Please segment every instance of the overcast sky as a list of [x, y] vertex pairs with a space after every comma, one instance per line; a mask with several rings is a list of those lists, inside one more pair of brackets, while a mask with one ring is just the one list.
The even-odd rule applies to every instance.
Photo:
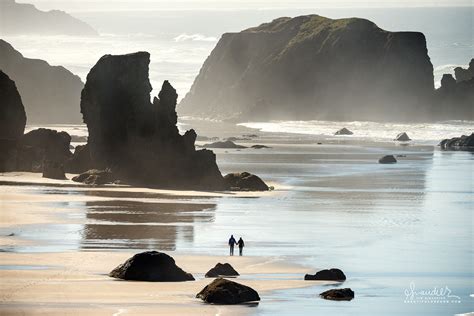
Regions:
[[77, 11], [89, 11], [104, 10], [108, 11], [117, 10], [188, 10], [243, 9], [263, 9], [304, 8], [339, 7], [426, 7], [453, 6], [473, 6], [473, 0], [368, 0], [275, 0], [182, 0], [176, 0], [170, 1], [158, 0], [67, 0], [17, 0], [17, 2], [32, 3], [42, 10], [59, 9], [72, 12]]

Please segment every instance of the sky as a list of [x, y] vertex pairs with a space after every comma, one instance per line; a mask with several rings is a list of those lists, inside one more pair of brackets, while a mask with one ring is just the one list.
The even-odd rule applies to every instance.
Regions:
[[304, 8], [323, 8], [342, 7], [346, 8], [355, 7], [359, 8], [376, 7], [426, 7], [473, 6], [473, 0], [293, 0], [194, 0], [135, 0], [137, 1], [125, 0], [16, 0], [18, 2], [35, 4], [38, 8], [43, 10], [58, 9], [73, 12], [95, 11], [136, 10], [222, 10], [245, 9], [265, 9]]

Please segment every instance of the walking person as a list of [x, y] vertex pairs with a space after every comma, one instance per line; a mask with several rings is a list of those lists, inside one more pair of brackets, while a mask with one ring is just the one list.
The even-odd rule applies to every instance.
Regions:
[[239, 256], [242, 256], [243, 254], [243, 249], [245, 245], [243, 240], [241, 236], [238, 242], [237, 242], [239, 249]]
[[230, 248], [230, 256], [233, 256], [234, 252], [234, 246], [236, 243], [236, 241], [232, 234], [228, 242], [228, 244]]

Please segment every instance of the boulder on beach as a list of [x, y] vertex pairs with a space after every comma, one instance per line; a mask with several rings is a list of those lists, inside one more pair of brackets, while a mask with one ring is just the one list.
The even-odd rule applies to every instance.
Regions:
[[211, 143], [205, 144], [201, 147], [208, 148], [215, 148], [236, 149], [240, 149], [247, 148], [247, 147], [240, 145], [236, 144], [232, 141], [231, 140], [227, 140], [225, 141], [219, 141]]
[[269, 188], [262, 179], [255, 175], [248, 172], [244, 172], [240, 173], [230, 173], [224, 176], [224, 180], [226, 184], [231, 190], [238, 191], [268, 191]]
[[270, 147], [265, 145], [255, 144], [257, 145], [252, 145], [251, 148], [255, 149], [259, 149], [272, 148]]
[[201, 290], [196, 296], [196, 298], [201, 298], [204, 302], [214, 304], [238, 304], [250, 302], [256, 302], [261, 300], [257, 292], [253, 289], [247, 286], [228, 280], [221, 278], [216, 279]]
[[48, 161], [48, 160], [43, 162], [43, 172], [42, 177], [45, 178], [55, 179], [59, 180], [63, 180], [67, 179], [65, 175], [65, 173], [63, 165], [59, 162], [55, 161]]
[[470, 134], [472, 135], [466, 136], [468, 135], [463, 135], [460, 137], [456, 137], [449, 139], [445, 139], [441, 141], [439, 145], [442, 150], [457, 150], [474, 151], [474, 133]]
[[72, 178], [73, 182], [78, 182], [90, 185], [102, 185], [107, 184], [114, 183], [116, 180], [111, 171], [108, 169], [102, 170], [92, 169]]
[[81, 97], [81, 111], [88, 130], [88, 148], [93, 168], [98, 169], [111, 169], [118, 179], [126, 183], [185, 189], [217, 190], [225, 189], [223, 178], [216, 163], [216, 156], [211, 150], [195, 150], [196, 133], [192, 129], [181, 135], [177, 127], [176, 105], [178, 94], [168, 81], [164, 81], [157, 97], [150, 103], [150, 93], [152, 89], [149, 79], [150, 54], [146, 51], [123, 55], [104, 55], [89, 72]]
[[320, 294], [321, 297], [328, 300], [335, 300], [342, 301], [340, 300], [348, 301], [352, 300], [354, 297], [354, 292], [349, 288], [344, 288], [342, 289], [332, 289], [325, 291], [321, 293]]
[[388, 164], [397, 163], [397, 162], [396, 158], [392, 155], [386, 155], [379, 159], [378, 162], [381, 164]]
[[336, 132], [335, 135], [353, 135], [353, 132], [344, 127], [344, 128], [341, 129]]
[[83, 173], [89, 170], [93, 169], [93, 162], [90, 153], [88, 145], [80, 145], [76, 146], [72, 157], [65, 162], [65, 168], [67, 172], [74, 173]]
[[404, 132], [403, 133], [399, 133], [396, 137], [395, 140], [398, 141], [411, 141], [411, 140], [408, 135]]
[[175, 260], [167, 254], [155, 251], [149, 251], [136, 254], [110, 272], [108, 276], [125, 280], [161, 282], [170, 282], [191, 281], [195, 280], [191, 274], [184, 271], [175, 264]]
[[326, 269], [319, 271], [315, 274], [314, 275], [306, 274], [304, 278], [304, 280], [316, 280], [333, 281], [337, 281], [341, 282], [346, 280], [346, 277], [342, 270], [335, 268], [331, 268], [333, 269]]
[[205, 277], [209, 278], [222, 277], [229, 276], [227, 277], [232, 277], [239, 276], [239, 273], [228, 263], [217, 263], [216, 266], [209, 270], [205, 275]]

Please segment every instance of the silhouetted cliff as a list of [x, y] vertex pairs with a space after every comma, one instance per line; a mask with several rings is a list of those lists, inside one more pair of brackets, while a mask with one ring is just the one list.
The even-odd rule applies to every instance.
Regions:
[[83, 84], [80, 78], [61, 66], [51, 66], [44, 60], [26, 58], [5, 41], [0, 39], [0, 69], [6, 73], [15, 82], [22, 99], [28, 119], [28, 124], [37, 123], [82, 123], [80, 112], [80, 94], [83, 87]]
[[423, 119], [432, 115], [432, 107], [429, 101], [434, 90], [433, 67], [428, 56], [424, 34], [417, 32], [389, 32], [381, 29], [368, 20], [353, 18], [335, 20], [315, 15], [292, 18], [281, 18], [241, 32], [224, 34], [204, 64], [191, 89], [179, 106], [180, 113], [209, 117], [251, 119], [322, 119], [345, 120], [361, 119], [366, 120], [414, 120]]
[[7, 35], [35, 34], [44, 35], [77, 35], [94, 36], [98, 33], [88, 24], [73, 17], [65, 12], [57, 10], [46, 11], [48, 12], [38, 10], [33, 4], [17, 3], [14, 0], [0, 0], [0, 34]]

